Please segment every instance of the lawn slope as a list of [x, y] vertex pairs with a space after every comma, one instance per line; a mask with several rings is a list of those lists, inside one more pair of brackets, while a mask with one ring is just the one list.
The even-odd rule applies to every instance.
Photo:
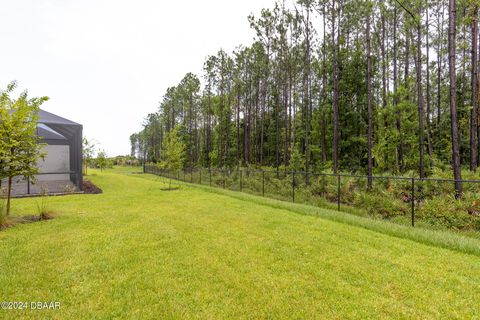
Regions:
[[[178, 318], [378, 318], [473, 318], [480, 313], [480, 260], [478, 256], [421, 243], [347, 224], [297, 213], [287, 210], [210, 192], [193, 186], [182, 185], [178, 191], [161, 191], [166, 185], [155, 177], [131, 174], [126, 170], [95, 171], [96, 176], [90, 178], [105, 191], [100, 195], [79, 195], [51, 198], [49, 206], [59, 214], [54, 220], [17, 226], [0, 233], [0, 301], [61, 301], [61, 310], [39, 311], [0, 310], [0, 318], [45, 317], [76, 319], [107, 318]], [[13, 207], [18, 215], [34, 213], [36, 199], [15, 199]]]

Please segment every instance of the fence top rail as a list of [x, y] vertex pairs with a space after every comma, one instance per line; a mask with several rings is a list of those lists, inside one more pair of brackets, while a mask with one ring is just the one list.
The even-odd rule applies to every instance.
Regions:
[[[379, 176], [371, 175], [373, 176], [341, 173], [336, 174], [334, 173], [317, 173], [309, 172], [308, 175], [311, 176], [322, 176], [339, 177], [362, 178], [368, 179], [391, 180], [415, 181], [426, 182], [430, 181], [435, 182], [448, 182], [455, 183], [453, 182], [466, 183], [480, 183], [480, 180], [468, 179], [459, 179], [437, 178], [430, 178], [410, 177], [388, 176]], [[238, 169], [207, 168], [192, 168], [188, 169], [182, 169], [190, 172], [196, 170], [208, 170], [212, 172], [225, 172], [244, 171], [256, 173], [272, 173], [279, 174], [277, 173], [290, 174], [300, 174], [305, 175], [308, 173], [304, 171], [269, 170], [253, 169], [242, 168]], [[151, 167], [156, 168], [155, 166], [146, 166], [147, 169]], [[59, 173], [50, 173], [53, 174], [61, 174]], [[66, 172], [69, 173], [75, 173], [73, 172]], [[48, 172], [43, 174], [49, 174]]]
[[42, 172], [34, 174], [36, 175], [45, 175], [62, 174], [75, 174], [78, 172], [72, 171], [67, 171], [65, 172]]

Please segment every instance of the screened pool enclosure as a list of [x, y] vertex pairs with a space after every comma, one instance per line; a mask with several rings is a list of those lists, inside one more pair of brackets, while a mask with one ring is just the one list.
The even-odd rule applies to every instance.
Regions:
[[[68, 193], [82, 190], [82, 125], [53, 114], [44, 110], [40, 110], [37, 128], [37, 133], [40, 143], [45, 144], [43, 150], [46, 154], [44, 159], [40, 159], [38, 162], [39, 173], [36, 177], [35, 181], [26, 180], [19, 177], [14, 178], [12, 192], [14, 196], [33, 194], [38, 194], [46, 192], [51, 194], [56, 193]], [[1, 186], [7, 186], [6, 181], [4, 179]]]

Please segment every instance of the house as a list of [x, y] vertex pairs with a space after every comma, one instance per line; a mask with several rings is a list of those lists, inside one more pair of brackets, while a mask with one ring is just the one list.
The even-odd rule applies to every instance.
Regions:
[[[12, 191], [12, 195], [16, 196], [20, 195], [37, 194], [47, 191], [50, 193], [61, 193], [81, 190], [83, 178], [82, 173], [82, 133], [83, 127], [79, 124], [51, 113], [40, 109], [37, 127], [37, 135], [39, 138], [39, 142], [46, 145], [41, 149], [46, 154], [44, 158], [38, 160], [39, 173], [36, 177], [36, 183], [32, 183], [19, 178], [14, 179]], [[6, 185], [5, 181], [2, 181], [2, 186]]]

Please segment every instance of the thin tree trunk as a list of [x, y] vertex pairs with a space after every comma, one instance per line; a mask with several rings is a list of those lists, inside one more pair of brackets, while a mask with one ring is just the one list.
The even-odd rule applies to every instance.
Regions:
[[368, 13], [366, 18], [367, 18], [366, 36], [367, 46], [367, 88], [368, 102], [367, 100], [368, 108], [368, 148], [367, 152], [368, 162], [368, 190], [372, 190], [372, 180], [373, 162], [372, 155], [373, 133], [372, 105], [371, 72], [372, 72], [371, 57], [371, 50], [370, 27], [370, 13]]
[[[480, 122], [479, 117], [480, 115], [478, 103], [480, 100], [480, 81], [478, 73], [478, 67], [480, 60], [480, 56], [478, 61], [477, 59], [477, 68], [476, 91], [477, 111], [476, 123], [477, 125], [477, 143], [476, 147], [477, 151], [477, 156], [476, 160], [477, 164], [477, 168], [480, 160]], [[478, 50], [480, 50], [480, 34], [477, 39], [478, 44], [477, 51], [477, 57], [478, 55]], [[477, 24], [478, 22], [478, 15], [477, 17]], [[478, 31], [478, 26], [477, 28], [477, 33]], [[478, 11], [478, 6], [477, 9]]]
[[288, 97], [287, 82], [286, 77], [284, 74], [283, 93], [283, 102], [284, 108], [283, 113], [284, 111], [283, 118], [283, 124], [285, 132], [284, 143], [284, 158], [283, 156], [284, 164], [285, 171], [288, 165], [289, 154], [288, 153], [289, 143], [288, 134], [289, 136], [288, 129]]
[[449, 58], [450, 93], [450, 107], [451, 125], [452, 159], [453, 175], [454, 173], [455, 184], [456, 198], [461, 197], [462, 191], [462, 185], [460, 181], [461, 177], [460, 162], [459, 143], [459, 139], [457, 119], [456, 98], [456, 75], [455, 71], [456, 55], [456, 0], [449, 0], [449, 25], [448, 36]]
[[429, 55], [429, 16], [428, 1], [426, 1], [426, 61], [426, 104], [427, 102], [426, 111], [427, 138], [427, 148], [429, 155], [429, 162], [431, 170], [434, 166], [433, 151], [432, 137], [431, 126], [431, 118], [430, 120], [431, 112], [431, 97], [430, 74], [430, 69], [429, 62], [430, 64]]
[[397, 167], [402, 174], [403, 172], [403, 145], [401, 137], [401, 118], [400, 111], [398, 108], [398, 70], [397, 61], [398, 55], [397, 32], [397, 23], [398, 21], [397, 10], [395, 7], [394, 11], [394, 15], [393, 44], [393, 83], [394, 97], [393, 101], [394, 107], [396, 111], [396, 128], [400, 136], [399, 143], [397, 150]]
[[339, 165], [338, 163], [339, 151], [339, 103], [338, 82], [339, 78], [338, 63], [338, 43], [339, 39], [335, 39], [335, 24], [336, 20], [335, 7], [335, 0], [333, 0], [332, 29], [333, 53], [333, 73], [334, 71], [333, 80], [333, 130], [334, 130], [333, 135], [334, 135], [333, 140], [333, 169], [334, 173], [337, 173]]
[[12, 185], [12, 182], [13, 178], [11, 177], [9, 177], [8, 180], [8, 184], [7, 199], [6, 212], [6, 216], [8, 216], [10, 215], [11, 201]]
[[471, 74], [472, 94], [471, 101], [472, 107], [470, 121], [470, 171], [476, 171], [477, 165], [477, 107], [478, 109], [477, 92], [478, 61], [477, 47], [478, 33], [478, 23], [477, 19], [478, 13], [478, 6], [476, 5], [473, 10], [472, 27], [472, 39]]
[[236, 136], [237, 142], [237, 167], [240, 167], [241, 165], [240, 145], [240, 103], [241, 95], [240, 88], [237, 88], [238, 92], [237, 93], [236, 120], [237, 132], [237, 138]]
[[305, 72], [306, 74], [305, 93], [305, 129], [305, 163], [306, 175], [305, 177], [307, 186], [309, 183], [309, 161], [310, 157], [309, 150], [309, 116], [311, 107], [310, 84], [310, 8], [307, 4], [307, 10], [306, 33], [306, 68]]
[[[382, 78], [382, 92], [381, 90], [382, 98], [382, 106], [385, 111], [387, 104], [387, 66], [385, 44], [386, 33], [385, 22], [385, 17], [383, 5], [385, 0], [381, 0], [381, 4], [380, 8], [381, 14], [381, 40], [380, 47], [382, 64], [381, 62]], [[385, 113], [383, 119], [385, 129], [389, 127], [387, 114]], [[384, 153], [384, 159], [385, 163], [388, 163], [388, 153]], [[371, 187], [371, 180], [370, 182], [370, 189]], [[371, 78], [371, 73], [370, 76]], [[372, 165], [373, 167], [373, 162]]]
[[322, 162], [326, 162], [326, 132], [325, 115], [325, 111], [323, 106], [327, 98], [326, 89], [327, 85], [326, 64], [326, 21], [325, 10], [322, 6], [323, 28], [323, 40], [322, 47], [323, 45], [322, 60], [322, 94], [323, 102], [321, 99], [320, 102], [322, 111], [321, 112], [321, 140], [322, 158]]
[[[419, 153], [419, 175], [421, 179], [425, 176], [424, 171], [424, 127], [423, 120], [424, 108], [422, 80], [421, 45], [421, 38], [422, 40], [421, 31], [421, 26], [422, 25], [418, 24], [417, 29], [417, 56], [415, 62], [416, 71], [417, 77], [416, 81], [417, 83], [418, 123], [418, 131]], [[421, 8], [419, 11], [419, 15], [421, 18]]]
[[[260, 164], [263, 168], [264, 163], [264, 159], [263, 155], [264, 151], [264, 123], [265, 118], [264, 116], [266, 111], [267, 99], [268, 77], [269, 79], [269, 68], [270, 50], [270, 46], [268, 42], [267, 47], [266, 67], [265, 74], [265, 78], [263, 90], [263, 94], [261, 112], [261, 131], [260, 152]], [[267, 31], [266, 37], [269, 38], [269, 32]]]
[[443, 47], [442, 42], [443, 36], [444, 12], [445, 8], [443, 0], [442, 1], [442, 8], [441, 19], [437, 20], [438, 26], [438, 32], [440, 41], [438, 41], [437, 54], [437, 128], [440, 128], [441, 116], [441, 98], [442, 94], [441, 93], [442, 71], [442, 51]]
[[280, 164], [280, 146], [279, 148], [280, 142], [280, 138], [279, 133], [280, 135], [279, 123], [280, 103], [279, 98], [279, 94], [278, 89], [276, 93], [275, 104], [275, 153], [276, 161], [277, 177], [278, 175]]
[[410, 57], [410, 36], [408, 31], [406, 31], [405, 34], [405, 57], [404, 76], [404, 83], [407, 93], [407, 97], [406, 95], [407, 101], [409, 98], [409, 85]]

